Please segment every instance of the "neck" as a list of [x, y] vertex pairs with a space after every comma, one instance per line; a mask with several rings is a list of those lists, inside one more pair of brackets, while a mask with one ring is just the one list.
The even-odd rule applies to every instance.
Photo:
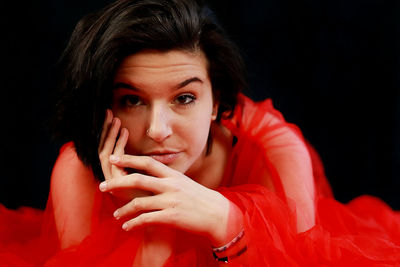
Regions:
[[198, 161], [190, 168], [186, 174], [194, 180], [199, 183], [207, 187], [212, 189], [216, 188], [221, 185], [225, 168], [231, 152], [232, 148], [232, 139], [233, 137], [230, 131], [223, 126], [214, 122], [211, 126], [211, 132], [213, 140], [211, 145], [211, 149], [210, 153], [206, 156], [206, 147], [204, 150], [202, 155]]

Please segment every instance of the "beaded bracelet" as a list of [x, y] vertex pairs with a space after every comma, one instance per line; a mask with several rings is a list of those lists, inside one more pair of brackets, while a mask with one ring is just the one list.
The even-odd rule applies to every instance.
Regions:
[[232, 246], [240, 240], [244, 235], [244, 230], [243, 227], [239, 234], [228, 243], [223, 246], [217, 248], [213, 248], [213, 252], [216, 253], [220, 253], [226, 250]]
[[238, 235], [229, 242], [223, 246], [215, 248], [213, 248], [213, 255], [215, 260], [221, 262], [228, 263], [230, 259], [231, 260], [239, 256], [244, 253], [247, 249], [247, 246], [245, 246], [240, 250], [236, 253], [234, 255], [221, 257], [217, 255], [217, 253], [221, 253], [225, 251], [237, 243], [243, 238], [244, 234], [245, 233], [243, 227], [242, 229]]
[[232, 256], [218, 257], [214, 251], [213, 254], [215, 260], [220, 262], [229, 263], [229, 260], [231, 260], [237, 257], [238, 257], [245, 252], [246, 252], [247, 248], [247, 246], [246, 246], [240, 250], [240, 251], [233, 255]]

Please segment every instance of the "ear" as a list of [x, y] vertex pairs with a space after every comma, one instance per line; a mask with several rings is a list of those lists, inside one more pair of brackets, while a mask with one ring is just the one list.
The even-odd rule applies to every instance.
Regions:
[[213, 105], [212, 113], [211, 116], [211, 120], [214, 121], [216, 120], [218, 112], [219, 103], [217, 102], [216, 101]]

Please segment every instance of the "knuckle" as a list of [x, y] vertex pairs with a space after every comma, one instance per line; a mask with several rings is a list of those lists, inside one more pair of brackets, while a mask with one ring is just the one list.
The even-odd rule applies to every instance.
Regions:
[[134, 173], [130, 175], [130, 179], [129, 184], [132, 188], [133, 187], [140, 185], [140, 183], [139, 174], [135, 173]]
[[123, 163], [128, 162], [128, 158], [127, 155], [122, 155], [118, 157], [118, 161], [121, 163]]
[[176, 199], [172, 199], [171, 201], [170, 199], [169, 206], [170, 208], [174, 209], [179, 205], [179, 201]]
[[141, 214], [138, 218], [137, 216], [137, 222], [140, 224], [145, 224], [150, 222], [150, 220], [149, 216], [146, 215], [148, 214], [143, 213], [145, 214]]
[[170, 189], [173, 192], [183, 192], [184, 190], [181, 185], [180, 181], [177, 180], [172, 178], [168, 178]]
[[136, 198], [132, 200], [132, 205], [133, 209], [137, 210], [142, 209], [144, 205], [143, 204], [141, 200], [137, 198]]
[[146, 215], [148, 214], [143, 214], [142, 221], [144, 223], [149, 223], [151, 220], [150, 216]]
[[137, 198], [136, 200], [135, 198], [131, 200], [130, 205], [131, 208], [134, 209], [137, 207]]
[[99, 153], [99, 157], [100, 161], [102, 161], [106, 160], [107, 155], [106, 154], [104, 151], [100, 151]]
[[151, 168], [154, 164], [154, 159], [150, 157], [145, 157], [144, 160], [144, 167], [147, 168]]

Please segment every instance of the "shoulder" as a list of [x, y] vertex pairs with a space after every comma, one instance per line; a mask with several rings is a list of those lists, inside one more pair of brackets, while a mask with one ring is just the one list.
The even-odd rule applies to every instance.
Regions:
[[[73, 142], [68, 142], [61, 147], [59, 155], [57, 159], [53, 168], [51, 182], [52, 187], [55, 186], [60, 186], [63, 188], [67, 188], [71, 186], [71, 182], [75, 183], [81, 180], [90, 180], [94, 178], [91, 169], [83, 164], [83, 163], [79, 158], [76, 152]], [[81, 178], [84, 177], [85, 179]]]
[[256, 102], [243, 94], [239, 94], [238, 99], [238, 103], [236, 107], [232, 118], [223, 121], [223, 123], [236, 137], [250, 139], [257, 142], [266, 142], [271, 135], [288, 135], [291, 137], [286, 141], [294, 141], [304, 144], [305, 141], [299, 128], [294, 124], [287, 122], [281, 112], [274, 108], [272, 100], [268, 99], [262, 101]]
[[296, 125], [286, 122], [282, 114], [274, 108], [270, 99], [265, 100], [261, 102], [254, 102], [250, 99], [240, 94], [238, 101], [238, 107], [231, 121], [230, 128], [238, 138], [238, 142], [236, 148], [236, 153], [241, 160], [237, 162], [245, 162], [242, 173], [248, 173], [248, 180], [255, 181], [268, 187], [273, 187], [275, 192], [282, 194], [288, 199], [294, 200], [297, 210], [299, 230], [307, 229], [314, 224], [314, 184], [313, 169], [311, 159], [306, 142], [300, 130]]
[[52, 172], [51, 181], [50, 195], [53, 206], [56, 225], [62, 247], [67, 247], [83, 239], [90, 231], [90, 221], [94, 201], [95, 193], [97, 189], [97, 183], [90, 168], [84, 165], [77, 155], [73, 143], [70, 142], [63, 145]]

